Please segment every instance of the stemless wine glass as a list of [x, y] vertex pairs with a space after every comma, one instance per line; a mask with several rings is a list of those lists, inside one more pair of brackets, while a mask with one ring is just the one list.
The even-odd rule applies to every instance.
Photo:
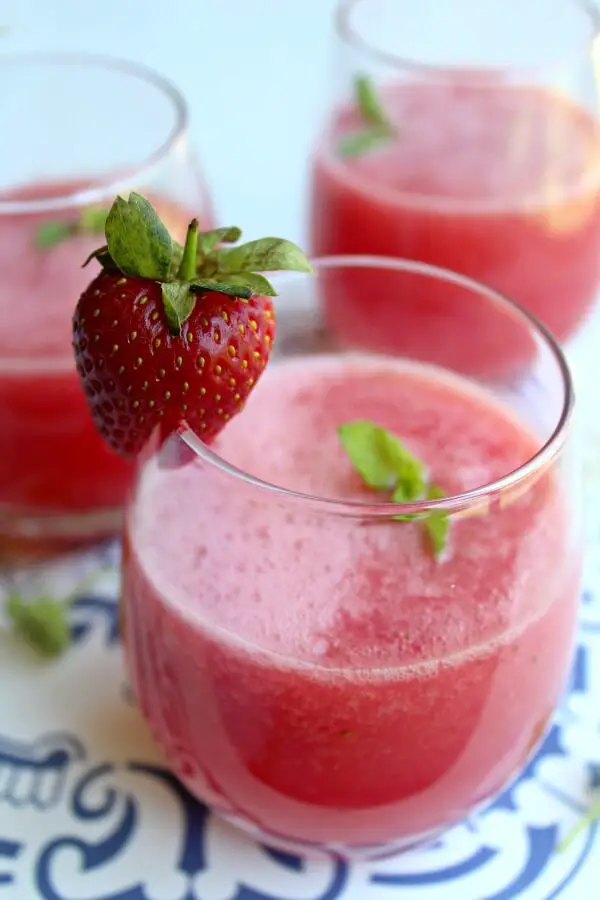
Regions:
[[[450, 825], [496, 794], [526, 762], [541, 739], [564, 683], [573, 643], [581, 563], [580, 515], [569, 435], [573, 396], [564, 356], [548, 331], [523, 309], [465, 277], [419, 263], [363, 257], [318, 260], [311, 275], [277, 275], [278, 329], [276, 352], [245, 407], [210, 448], [188, 432], [161, 445], [153, 438], [139, 462], [136, 487], [126, 517], [122, 610], [124, 640], [134, 694], [173, 771], [194, 794], [228, 819], [269, 841], [303, 850], [320, 847], [349, 855], [411, 845]], [[443, 345], [435, 339], [413, 359], [410, 338], [396, 356], [375, 354], [368, 341], [334, 344], [320, 322], [321, 293], [346, 288], [357, 276], [443, 296], [457, 316], [482, 307], [492, 326], [511, 329], [530, 350], [519, 380], [493, 381], [447, 366]], [[365, 486], [340, 443], [338, 427], [387, 428], [424, 467], [420, 499], [405, 505], [389, 503], [393, 484], [385, 474], [381, 493]], [[362, 458], [386, 465], [388, 443], [377, 438]]]
[[[598, 124], [597, 54], [600, 11], [588, 0], [542, 0], [524, 5], [520, 0], [457, 0], [413, 2], [409, 0], [341, 0], [336, 15], [336, 77], [328, 121], [317, 146], [312, 177], [311, 242], [316, 255], [365, 253], [416, 259], [464, 273], [516, 299], [541, 319], [564, 344], [581, 327], [594, 304], [600, 276], [600, 131]], [[367, 292], [359, 279], [340, 306], [339, 298], [324, 296], [329, 325], [351, 338], [367, 331], [391, 352], [412, 333], [416, 341], [437, 315], [426, 285], [400, 317], [388, 284], [380, 281]], [[448, 341], [468, 354], [472, 337], [471, 324], [448, 316], [445, 324]], [[491, 338], [493, 356], [506, 351]]]
[[71, 315], [80, 293], [98, 271], [96, 262], [81, 268], [88, 254], [103, 243], [104, 217], [116, 194], [138, 189], [150, 198], [174, 234], [183, 237], [187, 221], [196, 214], [204, 224], [213, 222], [209, 199], [188, 140], [186, 104], [177, 90], [154, 71], [124, 62], [84, 55], [14, 54], [0, 60], [0, 120], [4, 128], [0, 156], [0, 452], [0, 557], [13, 559], [24, 554], [42, 554], [111, 535], [119, 524], [119, 513], [131, 475], [131, 467], [107, 449], [94, 429], [78, 382], [71, 345]]

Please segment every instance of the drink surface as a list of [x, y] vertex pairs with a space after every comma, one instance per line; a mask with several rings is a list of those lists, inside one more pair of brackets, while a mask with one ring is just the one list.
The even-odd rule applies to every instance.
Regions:
[[[337, 113], [316, 155], [312, 193], [312, 251], [317, 255], [359, 253], [401, 257], [431, 263], [472, 277], [522, 303], [546, 323], [561, 340], [567, 339], [581, 324], [593, 304], [600, 279], [600, 259], [596, 249], [600, 240], [600, 132], [592, 115], [568, 99], [544, 90], [448, 81], [444, 82], [397, 84], [381, 94], [398, 137], [356, 157], [343, 157], [338, 150], [343, 136], [359, 127], [356, 115], [346, 112]], [[370, 305], [363, 289], [356, 289], [344, 306], [334, 298], [328, 308], [330, 322], [351, 335], [363, 331]], [[426, 326], [432, 315], [428, 302], [416, 303], [401, 316], [404, 332]], [[398, 303], [389, 296], [387, 304], [380, 300], [377, 310], [380, 336], [390, 331], [393, 344], [394, 322], [399, 320]], [[455, 346], [464, 347], [464, 321], [455, 309], [456, 326], [450, 337]], [[386, 295], [384, 281], [372, 285], [372, 295]]]

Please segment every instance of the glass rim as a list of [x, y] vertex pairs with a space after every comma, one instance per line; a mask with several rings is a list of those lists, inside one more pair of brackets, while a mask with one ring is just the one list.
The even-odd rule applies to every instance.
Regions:
[[45, 67], [71, 66], [75, 68], [85, 66], [99, 71], [119, 73], [129, 78], [136, 79], [149, 85], [169, 101], [175, 114], [174, 122], [163, 140], [137, 163], [120, 169], [117, 177], [111, 176], [95, 178], [89, 186], [79, 190], [66, 191], [50, 198], [33, 197], [23, 200], [4, 200], [0, 195], [0, 215], [37, 213], [90, 204], [105, 198], [109, 194], [116, 194], [131, 187], [132, 182], [152, 170], [167, 156], [173, 147], [188, 131], [189, 121], [188, 104], [179, 88], [168, 78], [156, 70], [144, 64], [108, 55], [83, 52], [20, 51], [3, 54], [0, 58], [0, 68], [33, 65]]
[[[254, 488], [293, 502], [299, 502], [319, 511], [340, 516], [364, 519], [390, 519], [397, 515], [422, 515], [436, 511], [451, 514], [472, 514], [474, 509], [485, 511], [495, 497], [514, 492], [525, 483], [533, 481], [550, 467], [561, 451], [566, 441], [573, 414], [575, 399], [571, 373], [563, 352], [550, 330], [521, 304], [469, 277], [444, 268], [408, 259], [361, 255], [319, 257], [311, 259], [315, 278], [321, 270], [351, 268], [383, 268], [399, 272], [411, 273], [454, 284], [480, 296], [519, 320], [541, 340], [556, 364], [563, 390], [561, 410], [550, 435], [537, 451], [516, 469], [484, 485], [435, 500], [423, 500], [411, 503], [373, 502], [358, 500], [346, 501], [338, 498], [317, 496], [284, 487], [259, 478], [231, 464], [208, 446], [190, 429], [181, 430], [178, 435], [196, 456], [225, 475]], [[289, 278], [312, 277], [308, 275], [288, 272], [283, 275]], [[381, 355], [382, 360], [391, 357], [387, 355]]]
[[454, 66], [431, 63], [381, 49], [373, 42], [365, 38], [352, 22], [353, 11], [361, 4], [373, 0], [338, 0], [334, 15], [335, 31], [342, 42], [363, 54], [389, 66], [399, 69], [411, 70], [425, 76], [429, 79], [437, 78], [441, 80], [451, 77], [455, 80], [457, 75], [461, 73], [472, 83], [476, 79], [478, 87], [497, 88], [497, 83], [493, 76], [509, 72], [525, 76], [542, 71], [560, 68], [572, 60], [579, 59], [587, 54], [592, 55], [595, 42], [600, 36], [600, 9], [590, 0], [565, 0], [571, 5], [581, 10], [587, 17], [592, 27], [590, 36], [586, 38], [577, 51], [570, 52], [563, 57], [541, 63], [523, 64], [469, 65]]
[[[178, 141], [186, 135], [189, 127], [189, 107], [182, 92], [166, 77], [151, 67], [125, 59], [104, 54], [81, 52], [17, 51], [0, 55], [0, 68], [25, 65], [89, 67], [100, 71], [120, 73], [129, 78], [134, 78], [149, 85], [169, 101], [175, 113], [175, 121], [163, 141], [137, 164], [120, 170], [117, 178], [110, 176], [93, 180], [91, 185], [80, 190], [68, 191], [49, 198], [32, 197], [25, 200], [3, 200], [0, 195], [0, 216], [17, 214], [26, 215], [88, 205], [131, 189], [140, 177], [147, 175], [166, 158]], [[73, 368], [73, 358], [70, 354], [45, 355], [38, 358], [25, 356], [3, 357], [0, 353], [0, 374], [18, 376], [64, 374]]]

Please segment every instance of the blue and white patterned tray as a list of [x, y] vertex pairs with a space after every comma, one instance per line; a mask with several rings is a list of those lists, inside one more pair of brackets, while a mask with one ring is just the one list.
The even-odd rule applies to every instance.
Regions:
[[[0, 900], [396, 900], [510, 900], [517, 897], [527, 900], [593, 900], [600, 892], [600, 835], [595, 824], [583, 830], [564, 852], [557, 852], [557, 843], [582, 817], [590, 798], [590, 780], [600, 761], [600, 594], [595, 591], [596, 567], [590, 563], [570, 689], [540, 752], [518, 781], [492, 807], [446, 834], [442, 840], [409, 854], [350, 864], [330, 858], [308, 861], [258, 845], [219, 820], [190, 798], [166, 770], [128, 694], [117, 637], [115, 609], [116, 573], [109, 571], [92, 594], [79, 598], [72, 611], [74, 647], [60, 663], [42, 664], [8, 635], [0, 635]], [[81, 575], [72, 568], [53, 572], [58, 583], [77, 580]]]

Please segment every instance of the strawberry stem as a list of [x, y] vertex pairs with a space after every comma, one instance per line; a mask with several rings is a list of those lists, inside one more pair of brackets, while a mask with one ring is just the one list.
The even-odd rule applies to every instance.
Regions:
[[187, 282], [192, 280], [196, 274], [197, 266], [198, 231], [199, 225], [198, 221], [195, 217], [190, 223], [188, 227], [181, 263], [178, 272], [178, 278], [182, 281]]

